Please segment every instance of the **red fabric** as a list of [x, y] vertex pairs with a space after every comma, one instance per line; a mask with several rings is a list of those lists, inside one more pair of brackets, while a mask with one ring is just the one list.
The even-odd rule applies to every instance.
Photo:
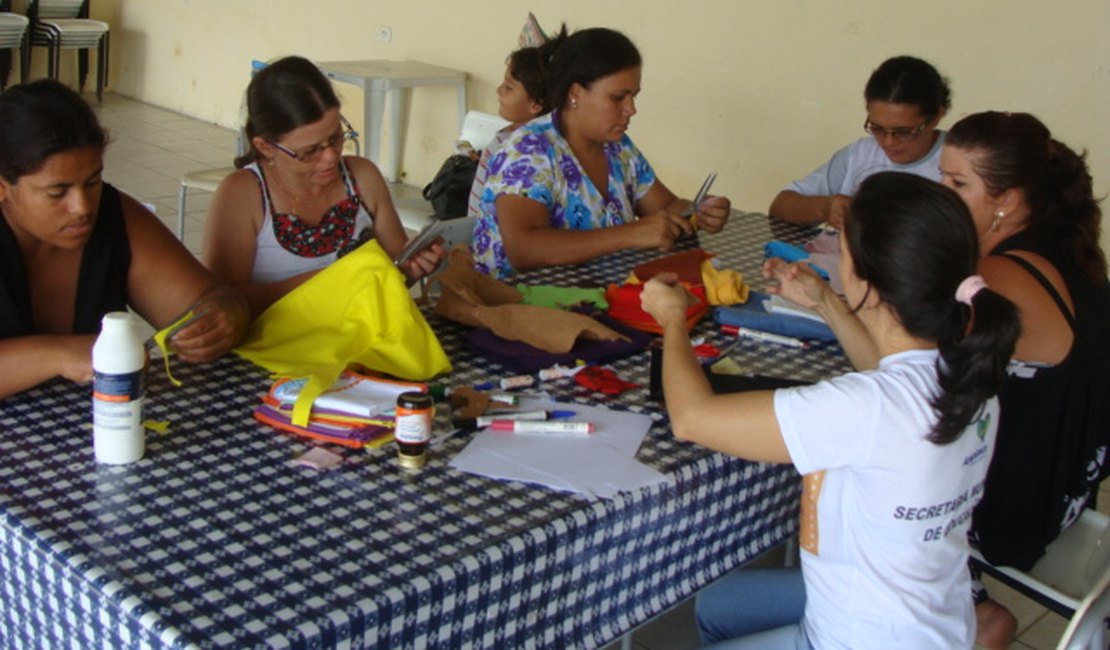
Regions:
[[625, 381], [618, 376], [614, 371], [597, 366], [588, 366], [575, 375], [575, 380], [578, 384], [607, 395], [618, 395], [626, 391], [641, 387], [637, 384]]
[[[608, 312], [610, 317], [633, 328], [661, 335], [662, 331], [655, 319], [642, 310], [640, 296], [643, 290], [643, 285], [627, 284], [622, 286], [610, 285], [606, 290], [605, 297], [609, 305]], [[710, 306], [706, 296], [705, 287], [701, 285], [691, 286], [683, 285], [697, 298], [697, 302], [686, 309], [686, 319], [688, 331], [704, 317]]]

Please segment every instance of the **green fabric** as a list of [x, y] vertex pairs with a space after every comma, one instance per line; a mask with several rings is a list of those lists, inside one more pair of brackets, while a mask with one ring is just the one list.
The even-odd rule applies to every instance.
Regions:
[[523, 304], [565, 309], [583, 302], [593, 303], [600, 309], [606, 309], [608, 304], [605, 298], [605, 288], [586, 288], [564, 287], [549, 285], [531, 285], [517, 284], [515, 288], [523, 295]]

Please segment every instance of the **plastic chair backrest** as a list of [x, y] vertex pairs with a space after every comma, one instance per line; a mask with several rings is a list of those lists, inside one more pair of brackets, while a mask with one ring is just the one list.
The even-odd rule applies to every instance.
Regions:
[[1058, 646], [1058, 650], [1083, 650], [1087, 648], [1105, 648], [1105, 620], [1110, 614], [1110, 567], [1107, 567], [1099, 580], [1077, 609], [1063, 635]]
[[53, 19], [57, 18], [66, 19], [87, 17], [82, 15], [87, 0], [37, 0], [37, 16], [41, 19]]
[[459, 140], [468, 142], [480, 153], [489, 143], [497, 132], [511, 123], [498, 116], [473, 110], [466, 113], [460, 135]]

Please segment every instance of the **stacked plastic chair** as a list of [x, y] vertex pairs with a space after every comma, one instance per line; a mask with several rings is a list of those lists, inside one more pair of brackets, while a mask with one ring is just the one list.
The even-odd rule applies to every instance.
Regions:
[[28, 30], [29, 20], [24, 16], [11, 12], [10, 0], [0, 0], [0, 51], [0, 89], [6, 88], [9, 80], [12, 60], [11, 50], [18, 49], [20, 56], [20, 65], [21, 81], [27, 81], [30, 57], [30, 41], [28, 37]]
[[27, 12], [31, 22], [31, 43], [35, 46], [44, 46], [48, 48], [48, 77], [58, 79], [60, 66], [60, 54], [62, 49], [78, 49], [79, 88], [83, 91], [88, 74], [88, 50], [94, 48], [98, 50], [96, 92], [98, 102], [102, 100], [103, 89], [107, 81], [108, 64], [109, 26], [106, 22], [89, 19], [89, 0], [28, 0]]

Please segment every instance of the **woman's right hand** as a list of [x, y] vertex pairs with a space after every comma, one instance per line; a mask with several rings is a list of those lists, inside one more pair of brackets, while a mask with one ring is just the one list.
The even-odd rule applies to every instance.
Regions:
[[665, 211], [661, 211], [642, 217], [629, 225], [636, 230], [635, 246], [639, 248], [654, 248], [662, 252], [667, 252], [673, 248], [675, 240], [683, 235], [693, 233], [694, 229], [689, 220], [679, 215]]
[[763, 277], [773, 282], [767, 286], [767, 293], [780, 295], [803, 307], [816, 310], [831, 287], [805, 262], [797, 262], [789, 263], [779, 258], [770, 258], [764, 262], [762, 269]]
[[824, 222], [830, 227], [840, 231], [843, 228], [844, 222], [850, 208], [852, 199], [849, 195], [830, 195], [824, 215]]
[[57, 370], [59, 376], [77, 383], [89, 383], [93, 380], [92, 355], [92, 348], [95, 341], [95, 335], [68, 335], [56, 337], [55, 346]]

